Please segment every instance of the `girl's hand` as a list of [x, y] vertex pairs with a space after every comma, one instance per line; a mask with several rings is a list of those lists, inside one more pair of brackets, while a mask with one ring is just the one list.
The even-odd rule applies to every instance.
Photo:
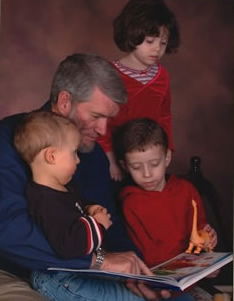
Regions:
[[116, 159], [114, 154], [111, 150], [110, 152], [107, 152], [106, 154], [109, 161], [109, 165], [110, 167], [109, 169], [111, 177], [114, 181], [121, 181], [123, 178], [123, 174], [121, 170], [116, 161]]
[[115, 181], [121, 181], [123, 178], [123, 174], [121, 170], [118, 165], [114, 162], [110, 162], [110, 172], [111, 178]]

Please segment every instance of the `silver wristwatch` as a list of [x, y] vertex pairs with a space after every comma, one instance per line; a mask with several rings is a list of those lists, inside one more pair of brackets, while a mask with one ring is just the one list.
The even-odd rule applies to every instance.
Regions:
[[92, 269], [100, 269], [100, 268], [104, 261], [105, 255], [106, 254], [104, 250], [102, 248], [98, 248], [96, 251], [96, 260], [93, 266], [92, 265]]

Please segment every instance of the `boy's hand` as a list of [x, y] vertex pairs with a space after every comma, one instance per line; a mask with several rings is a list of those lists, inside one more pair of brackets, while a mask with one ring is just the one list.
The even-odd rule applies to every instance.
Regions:
[[203, 231], [207, 232], [209, 236], [209, 242], [208, 247], [211, 251], [212, 250], [216, 247], [217, 243], [217, 234], [215, 230], [208, 224], [206, 224], [202, 230]]
[[207, 251], [211, 251], [209, 247], [210, 241], [209, 235], [206, 231], [200, 230], [201, 231], [197, 231], [196, 235], [192, 235], [194, 236], [190, 238], [189, 246], [185, 252], [187, 253], [191, 253], [198, 254], [202, 251], [204, 250]]
[[203, 250], [207, 251], [211, 251], [213, 249], [217, 242], [217, 236], [215, 231], [208, 225], [205, 226], [202, 230], [198, 230], [197, 228], [197, 224], [198, 214], [196, 201], [192, 200], [192, 204], [194, 212], [193, 218], [192, 231], [190, 236], [190, 240], [189, 245], [185, 252], [187, 253], [191, 253], [198, 254]]
[[217, 244], [217, 234], [215, 230], [208, 224], [201, 230], [197, 231], [197, 238], [193, 237], [194, 239], [194, 241], [191, 240], [189, 246], [189, 248], [185, 251], [188, 253], [195, 252], [193, 253], [198, 254], [202, 251], [208, 251], [208, 252], [212, 251]]

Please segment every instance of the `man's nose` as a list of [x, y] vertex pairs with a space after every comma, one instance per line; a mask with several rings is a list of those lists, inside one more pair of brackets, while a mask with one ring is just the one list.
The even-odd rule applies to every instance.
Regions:
[[95, 129], [98, 134], [102, 136], [106, 134], [107, 124], [107, 118], [100, 118], [97, 122]]

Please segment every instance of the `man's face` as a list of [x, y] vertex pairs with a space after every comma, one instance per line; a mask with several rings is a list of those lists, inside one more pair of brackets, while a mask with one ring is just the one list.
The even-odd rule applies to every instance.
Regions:
[[73, 102], [71, 111], [68, 116], [71, 119], [75, 122], [80, 132], [81, 136], [81, 141], [79, 150], [82, 152], [88, 152], [92, 150], [98, 137], [106, 134], [107, 123], [108, 119], [114, 116], [118, 113], [119, 109], [119, 105], [113, 101], [110, 97], [106, 96], [99, 88], [95, 88], [88, 101], [84, 102]]

